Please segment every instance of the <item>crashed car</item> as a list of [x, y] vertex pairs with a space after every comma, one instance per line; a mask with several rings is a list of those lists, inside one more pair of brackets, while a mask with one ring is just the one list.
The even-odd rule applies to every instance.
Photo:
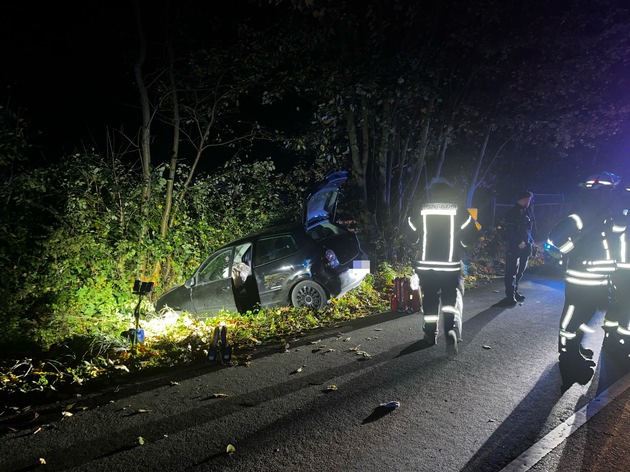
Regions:
[[359, 285], [369, 271], [369, 260], [361, 248], [357, 236], [342, 226], [334, 222], [339, 190], [348, 177], [346, 172], [340, 171], [328, 175], [308, 196], [305, 206], [303, 222], [276, 227], [235, 241], [219, 249], [207, 258], [185, 283], [163, 294], [156, 303], [156, 311], [167, 307], [177, 312], [186, 312], [198, 315], [215, 315], [222, 311], [243, 312], [259, 307], [290, 306], [307, 308], [316, 310], [324, 308], [331, 298], [339, 297]]

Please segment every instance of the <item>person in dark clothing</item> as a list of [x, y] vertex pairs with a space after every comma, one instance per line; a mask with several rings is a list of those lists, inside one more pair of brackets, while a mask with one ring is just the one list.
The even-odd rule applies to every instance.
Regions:
[[447, 343], [457, 351], [457, 344], [460, 339], [462, 328], [463, 291], [461, 249], [475, 242], [478, 235], [479, 227], [463, 205], [459, 204], [455, 191], [447, 182], [439, 181], [429, 187], [429, 202], [422, 205], [419, 221], [415, 224], [409, 219], [409, 226], [412, 232], [409, 242], [421, 246], [419, 259], [415, 261], [414, 269], [419, 278], [422, 289], [423, 324], [424, 338], [430, 346], [437, 342], [439, 320], [442, 320]]
[[516, 306], [517, 302], [525, 301], [525, 296], [518, 291], [519, 283], [527, 267], [529, 257], [535, 250], [532, 234], [532, 219], [530, 207], [533, 196], [531, 191], [522, 191], [517, 194], [517, 202], [505, 215], [505, 227], [507, 235], [507, 248], [505, 264], [505, 299], [500, 302], [500, 306]]

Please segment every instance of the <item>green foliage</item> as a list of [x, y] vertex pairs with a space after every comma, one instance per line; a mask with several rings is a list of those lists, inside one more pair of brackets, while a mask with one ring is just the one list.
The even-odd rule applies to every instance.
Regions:
[[250, 365], [249, 354], [251, 348], [265, 344], [284, 343], [317, 328], [333, 326], [341, 322], [388, 310], [388, 290], [384, 287], [377, 289], [375, 279], [369, 276], [360, 286], [340, 299], [334, 299], [322, 310], [315, 312], [309, 310], [286, 307], [263, 309], [240, 314], [227, 313], [205, 320], [185, 315], [170, 317], [166, 315], [150, 315], [142, 322], [147, 335], [146, 342], [133, 348], [119, 336], [94, 331], [91, 335], [74, 335], [55, 345], [39, 356], [14, 360], [0, 360], [0, 390], [9, 393], [55, 390], [62, 391], [76, 384], [82, 384], [92, 379], [106, 378], [143, 369], [205, 361], [215, 326], [223, 324], [228, 327], [229, 341], [234, 347], [233, 365]]
[[[294, 175], [278, 174], [271, 159], [248, 164], [235, 160], [213, 175], [199, 176], [190, 188], [167, 237], [162, 239], [154, 231], [144, 238], [140, 237], [142, 222], [138, 204], [141, 188], [137, 170], [118, 159], [104, 159], [97, 155], [76, 154], [49, 168], [25, 170], [1, 190], [6, 209], [0, 217], [0, 232], [7, 243], [0, 248], [0, 267], [5, 275], [0, 282], [0, 293], [6, 306], [0, 317], [5, 328], [0, 334], [0, 344], [17, 347], [28, 341], [44, 349], [71, 336], [119, 332], [128, 327], [136, 300], [130, 291], [136, 278], [153, 279], [157, 285], [157, 293], [185, 279], [215, 249], [239, 237], [271, 225], [288, 215], [298, 215], [307, 172], [297, 170]], [[156, 168], [152, 177], [154, 203], [163, 201], [166, 186], [162, 175], [164, 168]], [[161, 203], [150, 207], [148, 227], [158, 229], [161, 216]], [[188, 171], [180, 165], [179, 172]]]

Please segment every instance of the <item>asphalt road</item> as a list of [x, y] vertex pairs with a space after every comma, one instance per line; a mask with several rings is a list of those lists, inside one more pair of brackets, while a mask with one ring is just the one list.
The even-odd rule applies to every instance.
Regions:
[[[617, 366], [599, 355], [602, 337], [599, 318], [592, 321], [595, 332], [586, 342], [596, 353], [598, 368], [592, 381], [585, 386], [574, 385], [563, 393], [557, 364], [556, 337], [563, 297], [562, 280], [528, 271], [521, 287], [527, 302], [511, 309], [492, 306], [502, 298], [501, 281], [465, 293], [465, 319], [462, 342], [458, 356], [447, 353], [444, 341], [427, 349], [421, 341], [421, 318], [417, 315], [381, 314], [317, 332], [283, 346], [266, 347], [253, 354], [250, 367], [201, 366], [174, 370], [151, 378], [133, 379], [99, 393], [33, 409], [33, 424], [23, 422], [18, 430], [0, 435], [0, 472], [31, 470], [122, 471], [472, 471], [530, 470], [603, 471], [627, 470], [625, 442], [630, 421], [628, 379]], [[401, 402], [398, 408], [385, 412], [378, 405], [391, 401]], [[0, 426], [8, 424], [10, 418], [0, 416]]]

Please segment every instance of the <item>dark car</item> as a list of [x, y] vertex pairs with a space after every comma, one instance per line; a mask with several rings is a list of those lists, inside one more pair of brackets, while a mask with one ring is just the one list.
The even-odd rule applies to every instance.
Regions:
[[338, 194], [341, 187], [347, 179], [347, 172], [340, 171], [331, 174], [317, 186], [307, 199], [303, 222], [276, 227], [233, 242], [219, 249], [204, 261], [192, 277], [183, 284], [167, 292], [158, 299], [155, 309], [160, 310], [166, 307], [179, 312], [214, 315], [223, 310], [243, 312], [258, 307], [291, 306], [322, 309], [331, 297], [339, 297], [358, 285], [369, 271], [369, 263], [356, 235], [334, 222]]

